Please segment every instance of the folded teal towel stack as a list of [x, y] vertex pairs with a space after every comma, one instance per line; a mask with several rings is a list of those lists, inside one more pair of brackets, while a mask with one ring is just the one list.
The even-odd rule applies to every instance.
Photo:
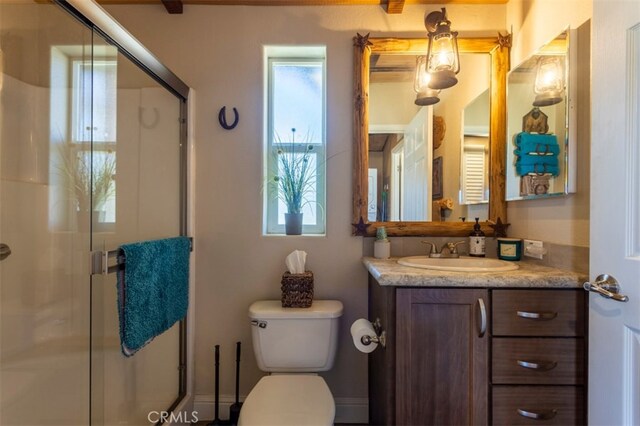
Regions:
[[559, 173], [559, 167], [556, 165], [536, 164], [528, 165], [524, 165], [516, 164], [516, 173], [521, 176], [532, 174], [541, 175], [546, 174], [550, 174], [556, 177]]
[[[556, 135], [552, 134], [542, 134], [522, 132], [516, 135], [515, 142], [516, 146], [521, 150], [527, 152], [534, 150], [537, 145], [558, 145], [557, 139]], [[534, 149], [528, 149], [532, 147]]]
[[517, 150], [513, 152], [518, 156], [517, 164], [522, 165], [535, 165], [535, 164], [551, 166], [558, 166], [558, 160], [556, 156], [545, 156], [525, 154], [523, 155], [519, 155]]
[[123, 253], [124, 267], [118, 274], [118, 299], [121, 345], [122, 353], [126, 356], [131, 356], [155, 337], [167, 330], [186, 316], [188, 305], [188, 290], [190, 242], [187, 236], [167, 239], [126, 244], [120, 247]]
[[523, 144], [524, 148], [514, 150], [514, 153], [517, 155], [527, 154], [532, 155], [547, 156], [558, 155], [560, 151], [560, 148], [558, 144], [553, 145], [543, 144], [538, 144], [526, 143], [528, 144]]
[[559, 165], [557, 157], [560, 151], [556, 136], [551, 134], [540, 134], [521, 132], [516, 135], [514, 139], [517, 148], [514, 152], [515, 156], [515, 161], [516, 173], [521, 176], [529, 174], [550, 174], [556, 177], [559, 173]]

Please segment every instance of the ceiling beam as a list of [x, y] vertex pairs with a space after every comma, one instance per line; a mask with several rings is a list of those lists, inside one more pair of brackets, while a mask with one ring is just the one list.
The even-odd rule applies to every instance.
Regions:
[[[307, 6], [330, 5], [339, 5], [343, 6], [354, 5], [368, 5], [383, 6], [388, 3], [387, 0], [182, 0], [181, 3], [188, 5], [237, 5], [260, 6]], [[506, 4], [509, 0], [403, 0], [407, 4], [464, 4], [475, 5]], [[157, 5], [159, 0], [97, 0], [98, 4], [107, 5], [130, 4], [153, 5]], [[51, 0], [35, 0], [41, 2], [47, 2]], [[1, 3], [6, 0], [0, 0]]]
[[182, 0], [162, 0], [162, 2], [166, 9], [169, 14], [182, 14], [183, 12], [183, 5]]
[[402, 13], [405, 2], [405, 0], [388, 0], [387, 7], [387, 13], [390, 14], [400, 14]]

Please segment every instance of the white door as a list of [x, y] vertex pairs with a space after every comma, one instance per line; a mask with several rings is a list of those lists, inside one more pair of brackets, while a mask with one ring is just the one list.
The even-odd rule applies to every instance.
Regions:
[[432, 107], [422, 107], [407, 126], [404, 135], [404, 157], [402, 203], [401, 221], [426, 221], [431, 220], [431, 198], [432, 194], [431, 187], [432, 161]]
[[595, 425], [640, 425], [640, 0], [593, 0], [592, 111], [591, 196], [590, 273], [591, 283], [601, 274], [608, 274], [614, 277], [620, 285], [619, 295], [628, 295], [628, 301], [618, 301], [590, 292], [589, 342], [589, 423]]
[[376, 222], [377, 220], [377, 178], [378, 170], [375, 168], [369, 168], [368, 173], [368, 222]]
[[391, 173], [391, 180], [390, 178], [391, 188], [389, 198], [391, 209], [390, 221], [399, 221], [401, 217], [401, 205], [402, 195], [401, 191], [402, 185], [402, 178], [404, 147], [404, 141], [402, 141], [392, 150]]

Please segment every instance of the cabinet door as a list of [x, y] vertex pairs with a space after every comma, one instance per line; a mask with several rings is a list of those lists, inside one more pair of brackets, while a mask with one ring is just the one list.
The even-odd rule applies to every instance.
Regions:
[[399, 288], [397, 292], [396, 306], [397, 310], [396, 421], [397, 425], [486, 425], [488, 421], [488, 368], [489, 338], [487, 329], [489, 322], [488, 290], [466, 289], [421, 289]]

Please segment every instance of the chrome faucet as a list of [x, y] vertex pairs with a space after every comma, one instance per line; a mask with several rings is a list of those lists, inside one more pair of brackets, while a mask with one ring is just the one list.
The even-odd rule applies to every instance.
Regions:
[[444, 243], [439, 251], [437, 247], [434, 243], [427, 241], [421, 241], [422, 243], [430, 245], [430, 249], [427, 257], [434, 258], [459, 258], [459, 254], [457, 248], [457, 246], [466, 242], [467, 241], [450, 242]]

